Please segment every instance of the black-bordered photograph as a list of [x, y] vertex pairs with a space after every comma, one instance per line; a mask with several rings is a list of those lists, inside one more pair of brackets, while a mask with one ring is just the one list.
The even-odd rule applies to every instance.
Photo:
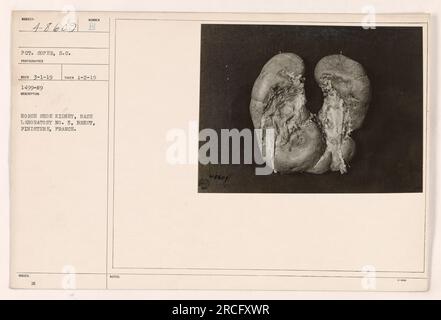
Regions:
[[422, 192], [423, 175], [423, 44], [421, 27], [387, 27], [365, 28], [358, 26], [243, 25], [228, 24], [202, 24], [201, 29], [201, 40], [198, 191], [210, 193], [403, 193]]

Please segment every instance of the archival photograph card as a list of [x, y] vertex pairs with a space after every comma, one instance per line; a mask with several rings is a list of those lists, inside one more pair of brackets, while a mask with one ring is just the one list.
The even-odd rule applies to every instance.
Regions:
[[385, 15], [315, 14], [178, 13], [15, 11], [12, 17], [11, 79], [12, 87], [10, 179], [11, 191], [11, 288], [42, 289], [156, 289], [426, 291], [429, 285], [428, 210], [429, 108], [428, 14]]

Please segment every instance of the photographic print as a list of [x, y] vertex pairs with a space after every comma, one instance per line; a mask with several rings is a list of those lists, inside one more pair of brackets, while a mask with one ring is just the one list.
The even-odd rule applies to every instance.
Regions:
[[360, 26], [334, 26], [201, 24], [200, 112], [199, 163], [198, 192], [233, 193], [383, 193], [422, 192], [423, 158], [423, 67], [422, 27], [388, 27], [364, 28]]

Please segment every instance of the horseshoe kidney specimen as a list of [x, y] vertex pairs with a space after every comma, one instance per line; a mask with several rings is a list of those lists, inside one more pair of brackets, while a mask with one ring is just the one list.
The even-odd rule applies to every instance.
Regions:
[[[322, 108], [316, 115], [311, 113], [306, 107], [306, 101], [304, 89], [304, 63], [300, 57], [292, 53], [281, 53], [270, 59], [264, 66], [253, 87], [250, 108], [251, 118], [256, 129], [273, 129], [275, 134], [274, 149], [274, 171], [283, 173], [306, 172], [320, 174], [329, 170], [347, 173], [349, 163], [355, 152], [355, 143], [350, 136], [351, 132], [361, 126], [368, 108], [370, 96], [370, 82], [361, 64], [340, 54], [327, 56], [321, 59], [317, 64], [315, 70], [315, 78], [324, 93], [324, 100]], [[259, 141], [259, 147], [263, 150], [265, 141]]]

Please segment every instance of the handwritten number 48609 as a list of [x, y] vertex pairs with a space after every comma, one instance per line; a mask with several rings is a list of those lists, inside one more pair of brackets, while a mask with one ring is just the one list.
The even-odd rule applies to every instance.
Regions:
[[51, 22], [45, 24], [41, 24], [39, 21], [32, 29], [32, 31], [37, 32], [70, 32], [77, 31], [77, 24], [72, 22], [72, 23], [59, 24], [57, 23], [55, 24]]

